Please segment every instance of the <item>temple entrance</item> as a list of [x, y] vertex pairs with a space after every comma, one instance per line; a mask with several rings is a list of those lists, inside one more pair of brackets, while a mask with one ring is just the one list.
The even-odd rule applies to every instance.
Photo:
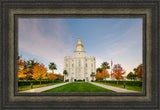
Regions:
[[72, 77], [70, 80], [70, 82], [74, 82], [74, 78]]
[[86, 78], [86, 82], [89, 82], [89, 80], [87, 76]]

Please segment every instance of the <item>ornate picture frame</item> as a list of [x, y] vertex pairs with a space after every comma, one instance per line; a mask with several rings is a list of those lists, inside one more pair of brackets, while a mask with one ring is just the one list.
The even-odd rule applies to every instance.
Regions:
[[[61, 109], [126, 109], [160, 109], [159, 102], [160, 97], [159, 94], [159, 78], [160, 80], [159, 71], [159, 7], [160, 1], [158, 0], [151, 1], [151, 0], [138, 1], [132, 0], [129, 1], [125, 0], [118, 0], [114, 1], [108, 0], [104, 0], [100, 1], [96, 0], [85, 0], [87, 1], [79, 0], [75, 1], [71, 0], [64, 0], [60, 1], [56, 0], [47, 0], [49, 1], [39, 0], [36, 1], [32, 0], [12, 0], [4, 1], [6, 0], [1, 0], [0, 4], [1, 8], [1, 29], [0, 52], [1, 58], [0, 56], [1, 65], [0, 69], [1, 77], [0, 76], [1, 84], [1, 109]], [[144, 67], [143, 88], [143, 93], [139, 93], [135, 94], [131, 93], [126, 93], [122, 94], [118, 93], [114, 94], [110, 93], [109, 94], [105, 93], [45, 93], [47, 94], [39, 93], [18, 93], [17, 90], [17, 60], [18, 52], [17, 19], [20, 17], [48, 17], [77, 18], [75, 17], [82, 18], [86, 17], [89, 18], [104, 18], [108, 17], [113, 18], [119, 17], [126, 18], [135, 18], [139, 17], [143, 19], [143, 63]]]

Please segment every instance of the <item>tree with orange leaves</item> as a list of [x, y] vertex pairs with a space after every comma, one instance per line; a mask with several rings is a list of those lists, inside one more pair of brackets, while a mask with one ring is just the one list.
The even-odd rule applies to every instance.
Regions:
[[50, 75], [49, 73], [49, 80], [53, 80], [52, 81], [58, 78], [57, 77], [55, 74], [51, 73]]
[[103, 79], [109, 78], [109, 74], [105, 67], [104, 67], [101, 73]]
[[141, 64], [136, 68], [134, 68], [135, 75], [137, 75], [137, 77], [141, 80], [142, 80], [143, 72], [143, 65]]
[[64, 79], [63, 75], [59, 73], [60, 74], [55, 74], [57, 78], [56, 80], [58, 80], [63, 81]]
[[20, 56], [18, 56], [18, 79], [24, 79], [26, 76], [26, 74], [24, 74], [25, 72], [23, 69], [24, 65], [25, 65], [23, 61], [22, 61]]
[[107, 78], [108, 76], [109, 78], [109, 74], [107, 70], [105, 69], [107, 68], [103, 68], [101, 72], [98, 70], [95, 76], [96, 79], [98, 80], [102, 80]]
[[98, 71], [95, 76], [96, 80], [103, 80], [103, 78], [102, 74]]
[[112, 78], [113, 78], [117, 79], [117, 83], [118, 85], [118, 80], [123, 79], [125, 77], [121, 76], [125, 74], [125, 72], [121, 66], [120, 64], [116, 64], [116, 66], [115, 64], [112, 70], [111, 77]]
[[44, 79], [47, 79], [48, 77], [47, 69], [43, 66], [45, 65], [39, 64], [35, 64], [33, 68], [32, 69], [32, 74], [33, 72], [32, 78], [36, 80], [40, 81], [40, 85], [41, 85], [41, 81]]

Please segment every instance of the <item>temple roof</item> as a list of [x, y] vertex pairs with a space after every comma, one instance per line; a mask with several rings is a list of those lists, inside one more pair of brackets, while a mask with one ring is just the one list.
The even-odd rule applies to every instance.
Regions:
[[82, 41], [79, 37], [79, 40], [77, 42], [78, 44], [82, 44]]

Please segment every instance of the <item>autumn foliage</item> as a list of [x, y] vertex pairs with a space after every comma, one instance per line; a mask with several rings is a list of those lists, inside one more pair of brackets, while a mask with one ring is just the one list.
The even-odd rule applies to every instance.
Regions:
[[24, 63], [21, 59], [19, 55], [18, 57], [18, 79], [24, 79], [26, 76], [26, 74], [23, 74], [26, 72], [23, 70], [24, 64]]
[[120, 64], [116, 64], [116, 66], [115, 64], [112, 70], [111, 77], [112, 78], [114, 78], [118, 80], [125, 78], [122, 76], [126, 73], [125, 72], [121, 66]]
[[[57, 79], [57, 76], [54, 74], [50, 74], [47, 72], [47, 68], [42, 64], [40, 64], [34, 61], [35, 60], [23, 61], [20, 57], [19, 55], [18, 58], [18, 79], [21, 80], [35, 80], [40, 81], [40, 83], [41, 85], [41, 81], [44, 80], [53, 80]], [[63, 76], [62, 75], [58, 75], [59, 77], [59, 79], [63, 79]]]
[[108, 78], [109, 76], [109, 74], [107, 70], [105, 69], [107, 68], [104, 68], [101, 73], [103, 78]]
[[36, 64], [32, 69], [33, 74], [32, 77], [33, 79], [41, 81], [43, 79], [47, 79], [48, 77], [47, 69], [43, 66], [45, 65], [40, 64]]
[[110, 76], [109, 75], [109, 74], [107, 70], [105, 69], [107, 68], [103, 68], [103, 70], [101, 72], [99, 71], [98, 70], [95, 76], [96, 79], [98, 80], [102, 80]]
[[57, 77], [55, 74], [51, 73], [50, 75], [49, 73], [49, 80], [53, 80], [52, 81], [58, 78]]
[[136, 76], [137, 75], [138, 78], [142, 80], [143, 72], [143, 65], [141, 64], [136, 68], [134, 68], [134, 72]]
[[57, 80], [63, 81], [63, 75], [59, 74], [55, 74], [57, 78]]
[[95, 76], [96, 79], [98, 80], [102, 80], [103, 78], [101, 73], [99, 72], [101, 71], [98, 71]]

